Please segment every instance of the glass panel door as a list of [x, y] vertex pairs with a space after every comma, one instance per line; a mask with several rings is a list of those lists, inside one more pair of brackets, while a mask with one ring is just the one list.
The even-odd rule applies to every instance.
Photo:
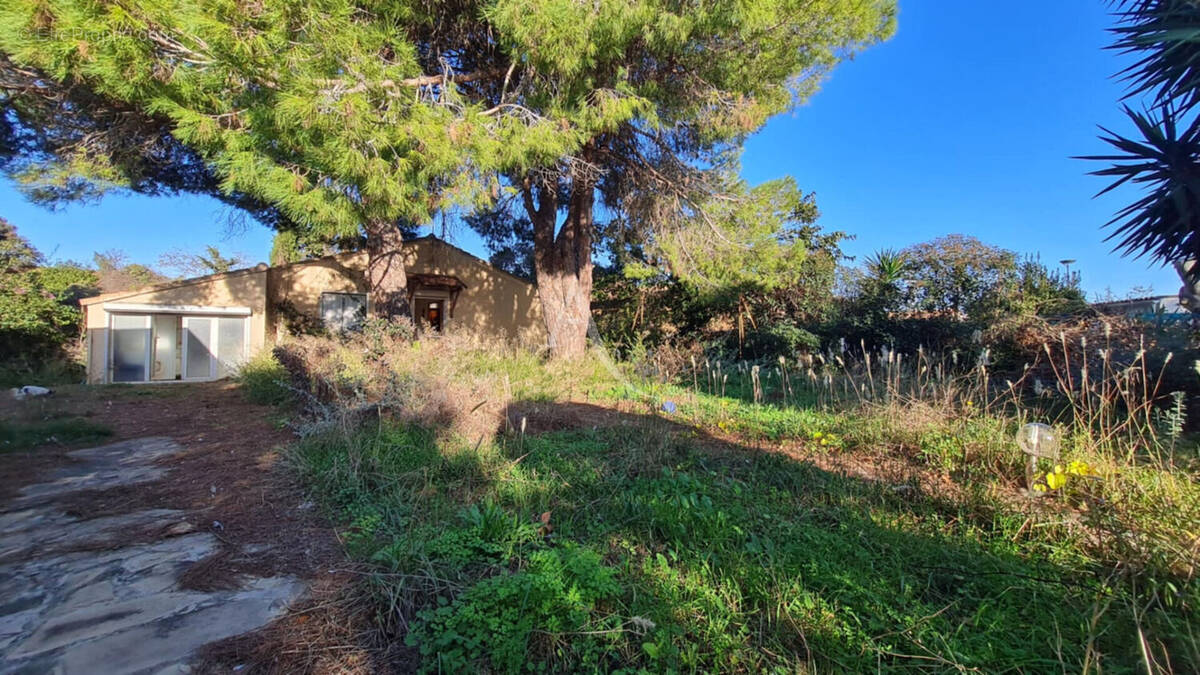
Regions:
[[213, 337], [214, 319], [206, 317], [183, 317], [183, 326], [185, 335], [183, 359], [184, 363], [183, 379], [212, 379], [216, 376]]
[[148, 380], [151, 326], [149, 315], [112, 314], [111, 319], [112, 346], [111, 351], [112, 382], [143, 382]]
[[234, 375], [244, 360], [245, 354], [245, 347], [246, 319], [239, 317], [219, 317], [217, 321], [217, 354], [218, 358], [217, 371], [217, 377], [226, 377]]
[[151, 379], [156, 380], [172, 380], [176, 378], [178, 367], [178, 333], [179, 317], [175, 315], [155, 315], [153, 319], [154, 337], [154, 352]]

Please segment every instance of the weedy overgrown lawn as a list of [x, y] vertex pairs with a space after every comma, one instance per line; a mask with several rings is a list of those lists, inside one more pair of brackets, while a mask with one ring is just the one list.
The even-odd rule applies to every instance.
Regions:
[[81, 445], [101, 441], [112, 435], [112, 430], [107, 426], [82, 418], [62, 418], [56, 419], [32, 421], [0, 420], [0, 451], [11, 451], [26, 450], [44, 445], [69, 446]]
[[421, 651], [428, 669], [455, 672], [487, 666], [501, 671], [648, 668], [653, 670], [874, 669], [881, 666], [994, 667], [1039, 671], [1078, 666], [1101, 654], [1107, 671], [1135, 670], [1139, 659], [1135, 623], [1119, 606], [1095, 616], [1097, 600], [1107, 605], [1121, 590], [1104, 582], [1085, 556], [1012, 542], [1022, 517], [995, 513], [986, 522], [952, 502], [822, 470], [780, 455], [725, 446], [648, 419], [596, 431], [561, 432], [479, 445], [447, 443], [425, 429], [384, 426], [352, 436], [309, 438], [296, 454], [311, 483], [341, 518], [351, 554], [380, 566], [375, 580], [385, 621]]
[[[814, 398], [767, 402], [759, 384], [709, 392], [682, 377], [674, 384], [602, 382], [605, 368], [587, 363], [589, 403], [567, 400], [561, 371], [526, 356], [471, 350], [453, 356], [454, 365], [427, 365], [439, 377], [470, 376], [472, 395], [483, 399], [480, 381], [520, 394], [504, 407], [537, 400], [539, 417], [590, 420], [580, 428], [540, 433], [493, 419], [494, 436], [467, 435], [411, 417], [382, 415], [356, 425], [326, 425], [297, 444], [292, 457], [339, 525], [350, 553], [377, 570], [370, 578], [381, 627], [418, 649], [426, 671], [738, 671], [813, 672], [918, 669], [1036, 672], [1190, 672], [1200, 664], [1195, 634], [1197, 592], [1192, 582], [1198, 493], [1192, 473], [1155, 464], [1121, 464], [1088, 455], [1087, 471], [1037, 500], [1018, 491], [1024, 460], [1011, 439], [1020, 420], [960, 399], [951, 410], [919, 401], [817, 408]], [[839, 457], [895, 457], [916, 468], [903, 482], [838, 469]], [[419, 348], [404, 364], [429, 364], [439, 358], [431, 347]], [[663, 401], [675, 403], [675, 413], [660, 412]], [[559, 428], [532, 420], [530, 428]]]
[[60, 448], [77, 446], [100, 442], [113, 435], [113, 430], [106, 425], [80, 415], [61, 399], [53, 396], [33, 398], [21, 401], [5, 401], [0, 407], [0, 452], [13, 451], [25, 451], [45, 446]]

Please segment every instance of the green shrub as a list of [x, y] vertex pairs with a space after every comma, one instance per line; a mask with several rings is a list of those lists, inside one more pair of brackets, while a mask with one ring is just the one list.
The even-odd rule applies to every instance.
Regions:
[[238, 380], [248, 400], [253, 403], [267, 405], [281, 405], [291, 400], [291, 393], [287, 387], [288, 373], [270, 352], [264, 351], [244, 364], [238, 374]]
[[59, 356], [79, 334], [82, 316], [79, 299], [95, 293], [96, 273], [71, 264], [62, 264], [49, 267], [40, 267], [6, 272], [0, 276], [0, 353], [8, 357], [19, 355], [25, 359], [37, 361]]
[[[602, 564], [599, 556], [592, 551], [569, 544], [556, 549], [539, 551], [530, 555], [528, 567], [522, 571], [486, 578], [471, 587], [449, 604], [419, 613], [420, 622], [407, 639], [409, 645], [418, 646], [427, 659], [424, 665], [427, 671], [452, 672], [478, 671], [486, 658], [492, 668], [502, 672], [525, 671], [530, 664], [531, 643], [535, 634], [551, 636], [597, 629], [597, 605], [619, 593], [616, 571]], [[598, 638], [585, 647], [589, 638], [572, 636], [574, 658], [595, 667], [606, 652]]]
[[534, 543], [538, 538], [537, 528], [534, 524], [506, 511], [490, 499], [485, 499], [482, 503], [469, 505], [460, 515], [465, 527], [448, 529], [427, 544], [426, 549], [431, 557], [460, 565], [479, 560], [492, 560], [503, 561], [512, 557], [520, 547]]
[[[742, 353], [744, 357], [752, 359], [769, 359], [779, 356], [792, 357], [799, 353], [811, 353], [820, 349], [820, 340], [816, 335], [787, 321], [778, 321], [763, 326], [758, 330], [747, 333]], [[736, 334], [732, 334], [727, 341], [732, 342], [730, 351], [736, 350]]]
[[85, 366], [73, 359], [56, 357], [52, 358], [30, 360], [16, 359], [0, 363], [0, 387], [7, 388], [29, 385], [50, 386], [79, 383], [85, 379]]

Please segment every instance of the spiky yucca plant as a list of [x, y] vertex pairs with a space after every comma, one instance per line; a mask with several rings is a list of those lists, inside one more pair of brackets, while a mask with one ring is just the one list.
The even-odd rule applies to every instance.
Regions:
[[881, 283], [894, 285], [902, 281], [909, 267], [909, 260], [904, 253], [891, 248], [878, 250], [866, 259], [866, 268], [873, 279]]
[[1083, 159], [1112, 162], [1113, 166], [1091, 174], [1115, 178], [1099, 195], [1128, 183], [1145, 187], [1145, 195], [1119, 211], [1105, 226], [1114, 228], [1107, 240], [1116, 240], [1116, 248], [1124, 254], [1166, 262], [1200, 256], [1200, 137], [1200, 123], [1192, 110], [1200, 100], [1200, 4], [1189, 0], [1116, 0], [1118, 25], [1111, 30], [1118, 37], [1112, 48], [1139, 58], [1119, 74], [1130, 84], [1125, 97], [1148, 96], [1151, 109], [1140, 113], [1125, 105], [1125, 110], [1141, 138], [1126, 137], [1102, 127], [1104, 141], [1117, 150], [1118, 154], [1088, 156]]
[[1130, 84], [1126, 97], [1151, 94], [1155, 104], [1173, 103], [1181, 112], [1187, 112], [1200, 102], [1200, 8], [1194, 0], [1116, 0], [1118, 25], [1111, 30], [1118, 40], [1109, 48], [1138, 57], [1137, 61], [1119, 73]]
[[1135, 257], [1149, 255], [1152, 259], [1165, 263], [1180, 259], [1200, 257], [1200, 240], [1197, 229], [1200, 224], [1200, 117], [1194, 116], [1181, 128], [1178, 111], [1166, 104], [1156, 112], [1139, 113], [1125, 106], [1126, 112], [1142, 136], [1140, 140], [1128, 138], [1102, 127], [1105, 134], [1102, 139], [1116, 149], [1119, 154], [1089, 156], [1085, 159], [1113, 162], [1111, 167], [1091, 172], [1092, 175], [1114, 177], [1113, 182], [1098, 194], [1104, 194], [1126, 183], [1143, 186], [1146, 194], [1120, 210], [1105, 226], [1114, 228], [1106, 240], [1117, 240], [1117, 250]]

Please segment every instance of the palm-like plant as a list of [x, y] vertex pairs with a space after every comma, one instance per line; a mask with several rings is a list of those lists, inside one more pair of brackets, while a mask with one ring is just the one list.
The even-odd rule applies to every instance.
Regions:
[[893, 249], [880, 249], [867, 258], [865, 262], [868, 273], [872, 279], [882, 284], [893, 285], [903, 281], [909, 265], [907, 258], [903, 252], [899, 252]]
[[1200, 117], [1194, 116], [1185, 128], [1180, 129], [1176, 111], [1165, 105], [1157, 115], [1153, 112], [1140, 113], [1124, 108], [1142, 136], [1141, 140], [1131, 140], [1102, 127], [1107, 136], [1101, 137], [1121, 154], [1089, 156], [1084, 159], [1114, 162], [1113, 166], [1090, 173], [1094, 175], [1115, 177], [1114, 181], [1098, 194], [1104, 194], [1127, 182], [1144, 186], [1147, 190], [1142, 197], [1120, 210], [1105, 226], [1115, 228], [1106, 240], [1118, 239], [1117, 248], [1134, 257], [1149, 256], [1164, 263], [1180, 259], [1200, 257]]
[[1102, 127], [1102, 139], [1117, 150], [1118, 154], [1090, 156], [1083, 158], [1114, 163], [1111, 167], [1091, 173], [1115, 179], [1100, 195], [1128, 182], [1145, 187], [1145, 195], [1119, 211], [1105, 226], [1115, 228], [1106, 240], [1118, 239], [1116, 249], [1135, 257], [1146, 255], [1163, 263], [1200, 256], [1200, 137], [1200, 122], [1192, 110], [1200, 101], [1200, 4], [1190, 0], [1117, 0], [1118, 26], [1111, 30], [1118, 36], [1112, 48], [1141, 57], [1120, 73], [1130, 84], [1126, 97], [1150, 95], [1153, 110], [1139, 113], [1126, 106], [1125, 111], [1141, 135], [1139, 139], [1128, 138]]
[[1200, 102], [1200, 8], [1194, 0], [1118, 0], [1114, 3], [1119, 24], [1111, 30], [1118, 40], [1109, 48], [1140, 57], [1137, 61], [1118, 74], [1130, 83], [1126, 98], [1149, 94], [1157, 105], [1172, 103], [1179, 112], [1187, 112]]

